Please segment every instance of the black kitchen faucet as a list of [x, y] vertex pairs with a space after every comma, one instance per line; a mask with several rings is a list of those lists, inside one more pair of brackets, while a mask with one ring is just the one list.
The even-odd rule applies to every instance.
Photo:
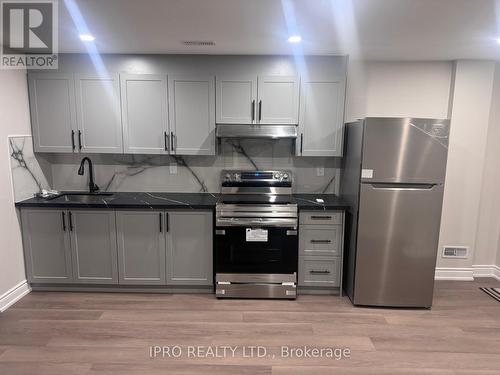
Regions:
[[92, 193], [96, 193], [99, 191], [99, 187], [94, 183], [93, 170], [93, 166], [92, 162], [89, 157], [84, 157], [81, 162], [78, 171], [78, 175], [84, 175], [84, 165], [87, 160], [89, 167], [89, 192]]

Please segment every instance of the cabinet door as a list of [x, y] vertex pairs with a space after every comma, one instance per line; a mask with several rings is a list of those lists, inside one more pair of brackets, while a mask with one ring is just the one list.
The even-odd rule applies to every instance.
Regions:
[[73, 152], [75, 149], [75, 133], [77, 129], [76, 122], [74, 79], [73, 74], [46, 73], [29, 73], [28, 78], [31, 118], [34, 143], [34, 150], [38, 152]]
[[300, 135], [297, 141], [297, 147], [298, 155], [307, 156], [342, 156], [343, 121], [344, 111], [345, 81], [307, 81], [302, 83], [300, 103], [300, 120], [299, 125]]
[[258, 85], [258, 95], [257, 118], [258, 123], [263, 124], [298, 124], [299, 100], [299, 79], [295, 76], [259, 76]]
[[165, 242], [164, 212], [138, 211], [116, 211], [118, 244], [119, 280], [120, 284], [151, 285], [165, 284], [165, 255], [166, 251]]
[[27, 278], [30, 283], [70, 283], [73, 279], [72, 273], [70, 241], [66, 213], [59, 210], [33, 209], [21, 209], [23, 239], [26, 264]]
[[167, 225], [168, 229], [167, 236], [167, 285], [213, 285], [213, 267], [212, 263], [213, 253], [213, 243], [212, 212], [200, 211], [167, 212]]
[[216, 100], [217, 105], [216, 110], [216, 122], [223, 124], [251, 124], [256, 122], [257, 79], [256, 75], [251, 77], [232, 77], [234, 78], [217, 77]]
[[169, 90], [170, 128], [172, 139], [172, 145], [171, 152], [180, 155], [215, 155], [215, 116], [214, 112], [215, 106], [215, 85], [213, 76], [175, 76], [169, 78]]
[[167, 104], [167, 77], [163, 75], [135, 74], [120, 74], [121, 90], [121, 104], [123, 127], [124, 153], [153, 154], [160, 154], [168, 152], [169, 143], [167, 137], [168, 125]]
[[77, 119], [79, 136], [79, 146], [82, 152], [91, 153], [123, 153], [122, 134], [122, 128], [120, 110], [120, 95], [118, 74], [114, 74], [107, 77], [101, 77], [93, 75], [75, 74]]
[[93, 211], [85, 210], [76, 210], [69, 213], [71, 236], [72, 257], [73, 263], [73, 271], [75, 282], [83, 283], [118, 284], [117, 258], [115, 215], [114, 211], [97, 210]]

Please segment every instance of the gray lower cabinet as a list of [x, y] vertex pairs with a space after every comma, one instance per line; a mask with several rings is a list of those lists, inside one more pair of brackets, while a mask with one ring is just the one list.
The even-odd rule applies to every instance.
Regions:
[[33, 209], [22, 209], [21, 216], [23, 232], [23, 238], [26, 266], [27, 278], [30, 283], [70, 283], [73, 279], [69, 230], [66, 219], [67, 213], [61, 210]]
[[71, 243], [74, 277], [74, 282], [81, 283], [118, 284], [117, 251], [115, 217], [114, 211], [102, 210], [75, 210], [69, 212], [69, 222], [71, 233]]
[[299, 278], [298, 282], [299, 286], [312, 287], [340, 287], [340, 257], [309, 256], [301, 256], [299, 264]]
[[211, 210], [148, 211], [134, 210], [93, 210], [21, 209], [21, 216], [27, 275], [29, 283], [91, 284], [187, 286], [213, 286], [213, 233], [213, 214]]
[[166, 281], [165, 273], [166, 267], [166, 249], [165, 226], [164, 219], [165, 215], [163, 212], [141, 211], [116, 211], [116, 217], [118, 245], [119, 284], [147, 285], [164, 285]]
[[308, 292], [335, 290], [342, 290], [342, 284], [343, 241], [344, 233], [344, 213], [340, 211], [302, 211], [299, 215], [299, 256], [298, 279], [299, 292]]
[[212, 260], [213, 256], [212, 251], [213, 245], [212, 241], [213, 235], [213, 220], [211, 211], [184, 211], [167, 212], [167, 224], [167, 285], [190, 285], [209, 286], [213, 285], [213, 266]]

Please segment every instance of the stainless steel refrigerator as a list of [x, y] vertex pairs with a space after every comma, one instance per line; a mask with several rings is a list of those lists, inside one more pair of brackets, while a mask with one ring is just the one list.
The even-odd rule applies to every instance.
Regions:
[[347, 219], [347, 261], [344, 269], [346, 292], [354, 305], [430, 308], [432, 304], [435, 270], [448, 146], [449, 120], [405, 118], [367, 118], [346, 126], [346, 140], [344, 152], [341, 194], [350, 204]]

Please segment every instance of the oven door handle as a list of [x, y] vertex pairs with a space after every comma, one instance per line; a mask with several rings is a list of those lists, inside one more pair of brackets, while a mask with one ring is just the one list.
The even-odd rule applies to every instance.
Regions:
[[261, 227], [263, 226], [286, 227], [291, 227], [296, 228], [297, 224], [297, 218], [238, 218], [233, 217], [229, 218], [223, 217], [218, 217], [216, 225], [219, 226], [257, 226]]

